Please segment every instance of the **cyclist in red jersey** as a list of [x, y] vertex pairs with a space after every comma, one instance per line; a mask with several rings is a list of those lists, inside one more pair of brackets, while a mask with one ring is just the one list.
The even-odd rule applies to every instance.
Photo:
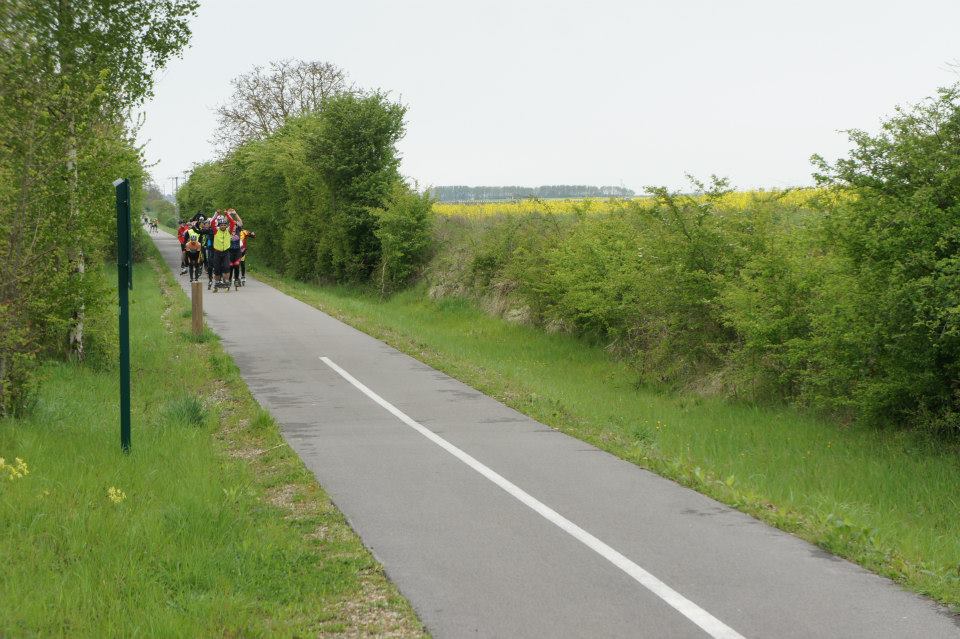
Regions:
[[177, 237], [181, 247], [181, 275], [187, 273], [187, 263], [185, 251], [185, 245], [187, 241], [186, 235], [188, 230], [190, 229], [190, 225], [185, 220], [179, 220], [177, 233]]

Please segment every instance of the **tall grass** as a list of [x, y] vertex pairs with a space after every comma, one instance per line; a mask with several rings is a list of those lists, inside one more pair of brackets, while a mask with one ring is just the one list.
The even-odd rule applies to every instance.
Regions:
[[[134, 637], [301, 636], [332, 633], [421, 635], [419, 623], [296, 456], [283, 445], [275, 423], [255, 403], [216, 343], [196, 344], [183, 339], [187, 321], [179, 316], [187, 298], [177, 289], [164, 298], [151, 265], [137, 265], [131, 317], [133, 446], [130, 455], [120, 453], [117, 414], [117, 373], [67, 364], [48, 364], [36, 406], [28, 418], [0, 421], [0, 457], [25, 459], [30, 472], [19, 479], [0, 481], [0, 636]], [[298, 501], [295, 508], [270, 495], [285, 494]], [[351, 607], [365, 612], [360, 620], [346, 612]]]

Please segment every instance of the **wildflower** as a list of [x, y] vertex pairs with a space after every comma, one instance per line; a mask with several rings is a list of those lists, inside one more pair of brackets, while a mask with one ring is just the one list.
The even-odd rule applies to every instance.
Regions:
[[121, 490], [112, 486], [108, 489], [107, 494], [108, 498], [114, 503], [119, 503], [126, 499], [126, 494]]
[[28, 465], [24, 460], [18, 457], [16, 457], [13, 464], [8, 464], [4, 458], [0, 457], [0, 474], [6, 473], [8, 479], [12, 481], [23, 477], [29, 473]]

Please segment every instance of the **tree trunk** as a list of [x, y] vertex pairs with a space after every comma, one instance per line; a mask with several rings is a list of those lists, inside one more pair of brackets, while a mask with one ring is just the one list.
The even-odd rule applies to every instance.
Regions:
[[381, 296], [382, 298], [385, 297], [386, 289], [386, 273], [387, 269], [386, 264], [386, 260], [382, 255], [382, 265], [380, 282]]
[[7, 372], [7, 359], [8, 355], [4, 349], [0, 346], [0, 417], [6, 417], [8, 414], [8, 407], [9, 399], [7, 391], [7, 382], [6, 378]]
[[[68, 177], [68, 204], [67, 227], [68, 235], [72, 238], [76, 238], [81, 227], [79, 217], [79, 203], [78, 146], [76, 124], [76, 100], [68, 89], [68, 98], [65, 107], [67, 118], [68, 136], [66, 150], [66, 166]], [[85, 269], [85, 263], [82, 245], [78, 239], [69, 252], [69, 258], [77, 283], [76, 306], [73, 310], [68, 335], [69, 356], [81, 361], [84, 356], [83, 343], [85, 307], [83, 298], [82, 281]], [[76, 71], [75, 66], [76, 51], [72, 36], [74, 25], [74, 15], [71, 0], [58, 0], [57, 5], [58, 9], [57, 40], [61, 86], [67, 89], [72, 73]]]
[[[84, 332], [85, 307], [83, 296], [82, 282], [85, 270], [85, 260], [82, 248], [79, 244], [73, 248], [71, 258], [75, 276], [78, 280], [77, 289], [77, 306], [73, 312], [69, 334], [69, 353], [72, 358], [82, 361], [84, 357], [84, 344], [83, 340]], [[69, 184], [69, 205], [68, 218], [74, 234], [79, 227], [79, 210], [78, 203], [79, 181], [77, 162], [78, 156], [76, 132], [72, 113], [68, 126], [69, 131], [67, 165]]]

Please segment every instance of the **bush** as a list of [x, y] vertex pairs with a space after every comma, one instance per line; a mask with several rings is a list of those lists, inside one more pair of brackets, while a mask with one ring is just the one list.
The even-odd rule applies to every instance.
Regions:
[[761, 194], [730, 207], [724, 181], [698, 186], [696, 196], [681, 196], [658, 188], [648, 190], [654, 198], [604, 213], [552, 216], [552, 228], [536, 215], [482, 219], [446, 219], [437, 224], [438, 255], [429, 269], [433, 294], [466, 294], [488, 299], [510, 294], [510, 302], [491, 305], [499, 309], [527, 307], [532, 321], [599, 340], [635, 363], [642, 379], [754, 399], [787, 399], [872, 424], [889, 423], [960, 435], [960, 217], [960, 90], [952, 87], [917, 107], [898, 111], [877, 136], [851, 131], [852, 153], [832, 165], [815, 157], [821, 189], [817, 198], [793, 198], [784, 193]]
[[432, 219], [431, 209], [432, 201], [427, 194], [420, 195], [410, 191], [403, 183], [396, 182], [385, 208], [373, 209], [377, 224], [374, 233], [380, 244], [379, 286], [382, 294], [405, 284], [419, 271], [426, 260], [431, 241]]
[[335, 281], [363, 281], [369, 279], [380, 262], [380, 243], [375, 234], [377, 223], [373, 210], [384, 206], [398, 180], [399, 157], [395, 145], [403, 135], [405, 107], [389, 102], [384, 94], [378, 93], [362, 96], [349, 93], [331, 97], [319, 114], [319, 125], [315, 133], [307, 139], [306, 160], [325, 187], [324, 197], [313, 213], [320, 223], [317, 245], [318, 277]]
[[831, 301], [819, 308], [808, 355], [810, 360], [809, 392], [819, 401], [846, 406], [868, 420], [920, 425], [937, 431], [960, 434], [960, 287], [960, 118], [960, 84], [913, 108], [898, 110], [876, 136], [853, 130], [849, 135], [854, 148], [848, 157], [831, 165], [816, 157], [821, 183], [850, 190], [856, 196], [839, 202], [826, 227], [826, 236], [837, 257], [837, 268], [824, 283], [824, 296]]
[[134, 261], [138, 263], [146, 260], [148, 256], [152, 254], [154, 250], [152, 241], [141, 224], [135, 220], [133, 223], [132, 236], [132, 252]]
[[736, 334], [735, 343], [729, 352], [723, 378], [726, 391], [737, 396], [753, 399], [775, 398], [781, 400], [799, 397], [802, 391], [814, 318], [814, 305], [822, 296], [823, 280], [835, 263], [822, 249], [819, 234], [820, 216], [811, 211], [801, 212], [788, 210], [794, 220], [785, 222], [782, 210], [773, 205], [768, 212], [757, 211], [753, 216], [757, 244], [734, 275], [727, 279], [718, 297], [723, 321]]
[[453, 294], [485, 299], [495, 290], [499, 300], [491, 305], [493, 309], [501, 313], [516, 305], [529, 306], [537, 296], [537, 288], [547, 274], [542, 272], [547, 266], [545, 260], [546, 249], [560, 240], [574, 222], [573, 216], [541, 215], [535, 213], [521, 216], [499, 215], [484, 217], [439, 216], [435, 219], [432, 245], [434, 253], [426, 272], [433, 296], [438, 297]]
[[38, 380], [35, 374], [38, 364], [32, 340], [28, 336], [29, 327], [22, 323], [22, 316], [13, 308], [7, 305], [0, 304], [0, 358], [0, 417], [20, 415], [29, 408], [37, 390]]

